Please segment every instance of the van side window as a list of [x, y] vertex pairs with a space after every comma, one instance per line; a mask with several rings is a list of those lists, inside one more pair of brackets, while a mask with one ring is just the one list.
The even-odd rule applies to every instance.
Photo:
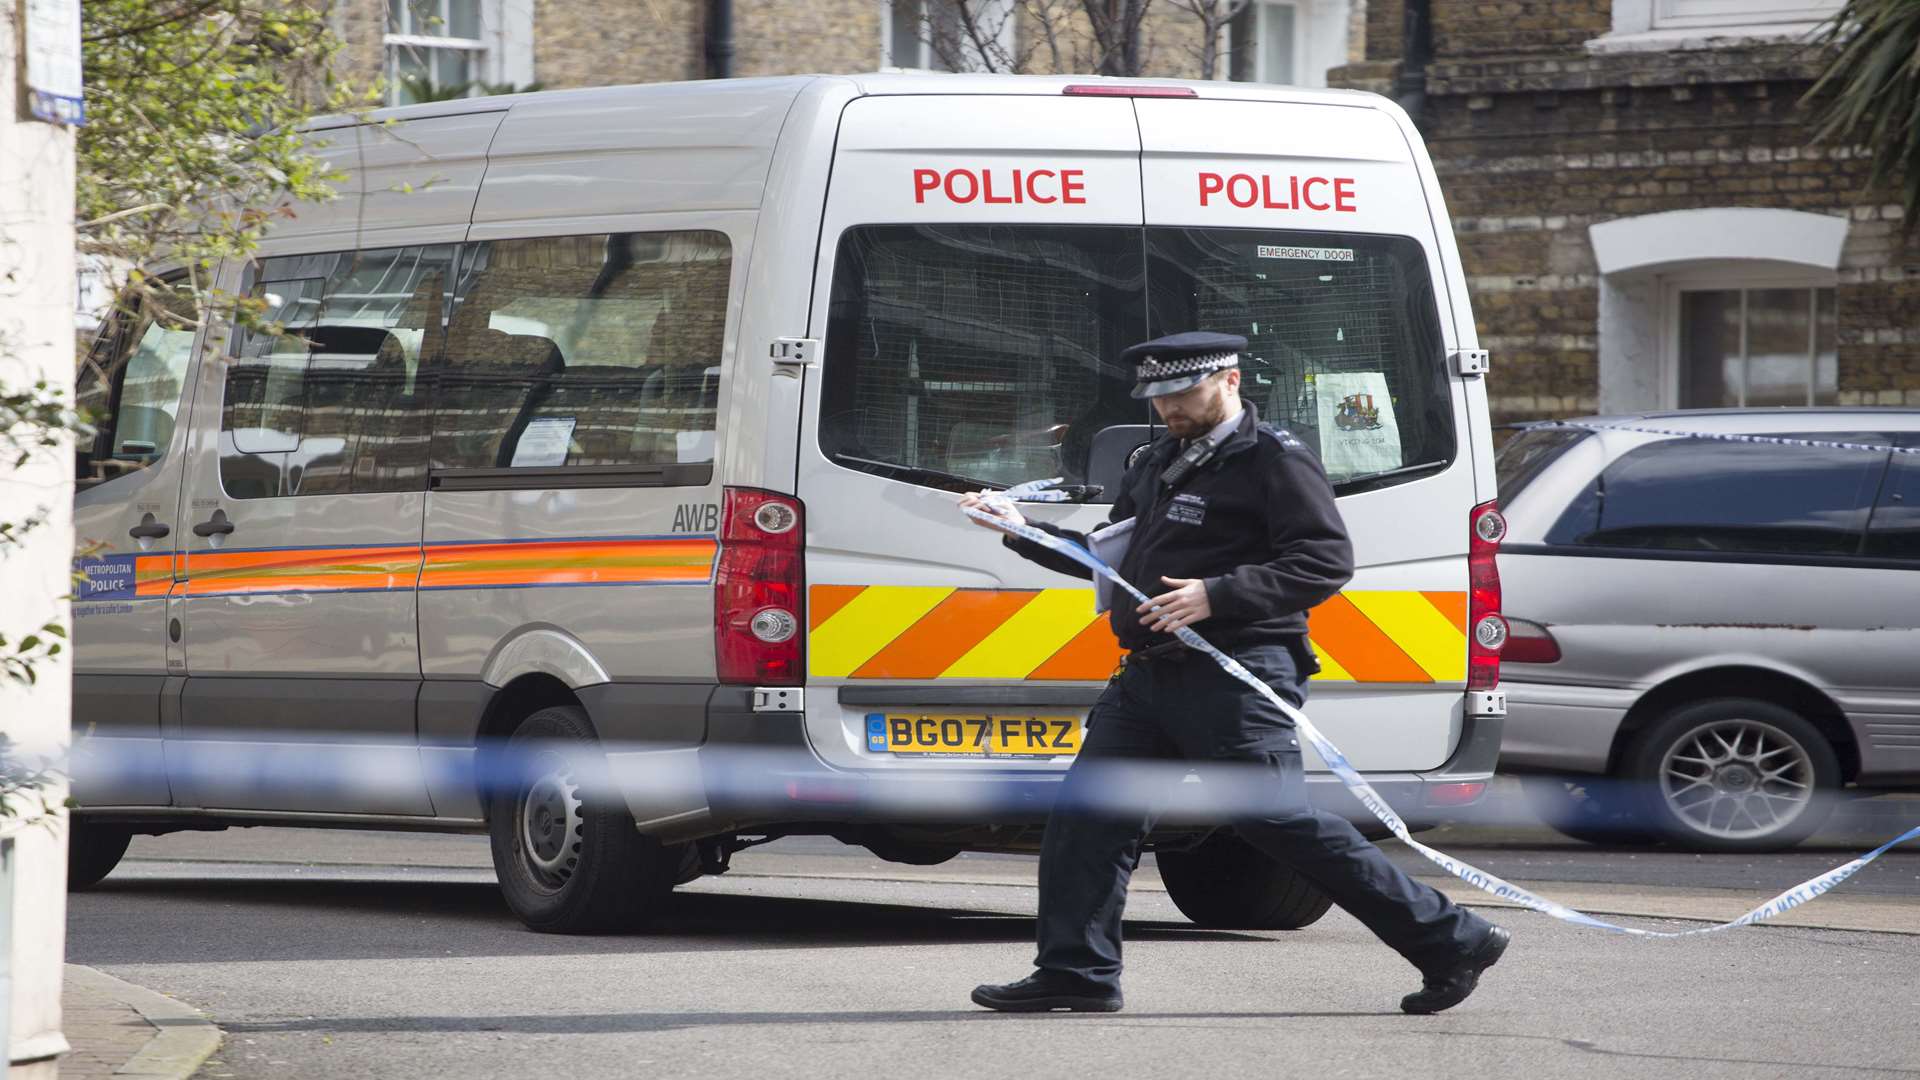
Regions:
[[[1672, 439], [1636, 448], [1612, 462], [1569, 506], [1547, 537], [1548, 544], [1726, 553], [1852, 556], [1860, 552], [1868, 516], [1890, 456], [1884, 452], [1739, 443], [1697, 439]], [[1885, 445], [1887, 436], [1875, 433], [1815, 433], [1807, 438]]]
[[[1871, 519], [1864, 554], [1871, 558], [1911, 560], [1920, 569], [1920, 454], [1900, 454], [1894, 456], [1892, 468]], [[1906, 446], [1920, 448], [1920, 437], [1909, 436]]]
[[360, 493], [424, 489], [433, 380], [442, 356], [445, 283], [452, 277], [452, 244], [266, 259], [257, 267], [252, 293], [268, 302], [267, 320], [284, 325], [286, 333], [238, 332], [222, 412], [221, 471], [223, 487], [231, 498]]
[[725, 323], [732, 266], [728, 237], [712, 230], [499, 240], [467, 246], [448, 330], [447, 365], [439, 390], [431, 455], [433, 470], [660, 466], [672, 482], [701, 483], [711, 476]]
[[1057, 476], [1079, 483], [1087, 479], [1094, 438], [1109, 429], [1138, 431], [1143, 442], [1150, 412], [1129, 394], [1133, 380], [1114, 360], [1124, 348], [1145, 338], [1144, 269], [1138, 228], [943, 225], [858, 227], [845, 232], [838, 248], [825, 349], [820, 445], [828, 457], [844, 467], [953, 491]]
[[76, 447], [76, 483], [82, 489], [152, 466], [165, 456], [180, 414], [183, 392], [198, 320], [190, 293], [171, 284], [163, 285], [157, 299], [145, 300], [132, 310], [116, 310], [78, 371], [76, 404], [97, 430], [94, 439]]

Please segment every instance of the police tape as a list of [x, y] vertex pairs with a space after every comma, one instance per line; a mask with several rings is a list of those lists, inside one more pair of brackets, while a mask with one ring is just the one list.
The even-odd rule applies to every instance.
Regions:
[[[1179, 641], [1211, 658], [1232, 676], [1257, 691], [1290, 720], [1344, 786], [1401, 841], [1450, 874], [1485, 893], [1573, 924], [1648, 938], [1674, 938], [1713, 933], [1774, 918], [1833, 889], [1893, 847], [1920, 836], [1919, 825], [1862, 856], [1790, 888], [1732, 921], [1681, 931], [1657, 931], [1611, 923], [1557, 903], [1415, 840], [1403, 820], [1352, 766], [1348, 758], [1306, 716], [1230, 656], [1213, 646], [1188, 626], [1173, 631]], [[1083, 547], [1027, 525], [1015, 523], [991, 512], [967, 507], [966, 513], [976, 520], [1066, 556], [1106, 578], [1144, 604], [1152, 600]], [[984, 496], [984, 504], [995, 509], [1012, 509], [1013, 501], [1055, 501], [1049, 488], [1058, 480], [1032, 481]]]
[[[1596, 432], [1617, 432], [1654, 435], [1710, 441], [1826, 449], [1853, 450], [1880, 453], [1920, 455], [1920, 446], [1908, 447], [1857, 443], [1799, 437], [1716, 432], [1703, 432], [1643, 425], [1563, 420], [1550, 420], [1521, 425], [1521, 430], [1568, 429]], [[1030, 495], [1025, 497], [1025, 501], [1037, 501]]]

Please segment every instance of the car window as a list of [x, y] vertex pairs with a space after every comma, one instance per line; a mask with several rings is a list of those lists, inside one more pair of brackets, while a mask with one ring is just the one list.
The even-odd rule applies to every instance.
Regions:
[[1241, 395], [1256, 404], [1263, 419], [1288, 429], [1316, 450], [1330, 479], [1347, 491], [1356, 490], [1363, 478], [1443, 466], [1454, 458], [1456, 439], [1438, 312], [1422, 246], [1412, 238], [1345, 233], [1157, 227], [1147, 229], [1151, 336], [1198, 328], [1246, 336]]
[[677, 231], [586, 235], [490, 241], [468, 248], [447, 333], [447, 358], [435, 407], [431, 467], [438, 470], [609, 467], [670, 469], [676, 483], [710, 475], [715, 453], [720, 372], [732, 264], [729, 238], [718, 231]]
[[1501, 448], [1495, 459], [1498, 497], [1503, 507], [1511, 508], [1522, 492], [1555, 461], [1571, 447], [1589, 436], [1592, 432], [1571, 428], [1532, 428], [1518, 433]]
[[97, 431], [93, 439], [76, 446], [76, 482], [81, 489], [149, 467], [165, 457], [177, 422], [198, 321], [191, 293], [179, 282], [162, 284], [155, 294], [117, 309], [77, 372], [76, 405]]
[[[1548, 544], [1724, 553], [1854, 555], [1860, 551], [1869, 512], [1887, 465], [1887, 453], [1675, 438], [1638, 448], [1617, 458], [1576, 497], [1548, 535]], [[1876, 433], [1814, 433], [1807, 438], [1885, 445], [1887, 435]]]
[[1130, 397], [1131, 376], [1114, 361], [1125, 347], [1145, 339], [1144, 269], [1139, 228], [945, 226], [859, 226], [842, 235], [838, 251], [827, 333], [820, 441], [823, 453], [842, 466], [951, 490], [1053, 477], [1085, 482], [1094, 435], [1109, 427], [1147, 424], [1148, 405]]
[[[1870, 557], [1913, 561], [1920, 567], [1920, 454], [1896, 454], [1880, 498], [1874, 509], [1863, 553]], [[1908, 436], [1907, 445], [1920, 450], [1920, 436]]]

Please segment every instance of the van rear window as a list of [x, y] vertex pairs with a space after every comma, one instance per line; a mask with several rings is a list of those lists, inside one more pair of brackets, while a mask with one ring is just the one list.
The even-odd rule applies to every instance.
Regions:
[[1198, 328], [1247, 336], [1242, 392], [1266, 420], [1290, 429], [1318, 451], [1339, 491], [1361, 490], [1435, 471], [1453, 460], [1455, 437], [1438, 318], [1423, 253], [1415, 240], [1396, 237], [1216, 229], [944, 225], [857, 227], [840, 238], [827, 335], [820, 439], [823, 452], [843, 466], [953, 491], [1054, 476], [1112, 484], [1116, 463], [1101, 458], [1156, 433], [1152, 409], [1129, 396], [1133, 378], [1115, 362], [1123, 348], [1153, 336]]

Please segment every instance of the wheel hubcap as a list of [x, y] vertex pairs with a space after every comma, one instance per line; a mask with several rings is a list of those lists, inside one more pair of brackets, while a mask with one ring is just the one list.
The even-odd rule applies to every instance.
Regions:
[[1681, 822], [1698, 833], [1732, 839], [1764, 837], [1788, 826], [1804, 812], [1813, 800], [1815, 775], [1811, 756], [1797, 740], [1771, 724], [1745, 718], [1710, 722], [1693, 729], [1674, 742], [1660, 765], [1661, 790], [1667, 806]]
[[557, 759], [543, 759], [536, 765], [534, 779], [529, 783], [519, 805], [519, 828], [523, 857], [534, 878], [550, 888], [557, 888], [565, 884], [577, 868], [584, 830], [578, 786], [571, 769]]

